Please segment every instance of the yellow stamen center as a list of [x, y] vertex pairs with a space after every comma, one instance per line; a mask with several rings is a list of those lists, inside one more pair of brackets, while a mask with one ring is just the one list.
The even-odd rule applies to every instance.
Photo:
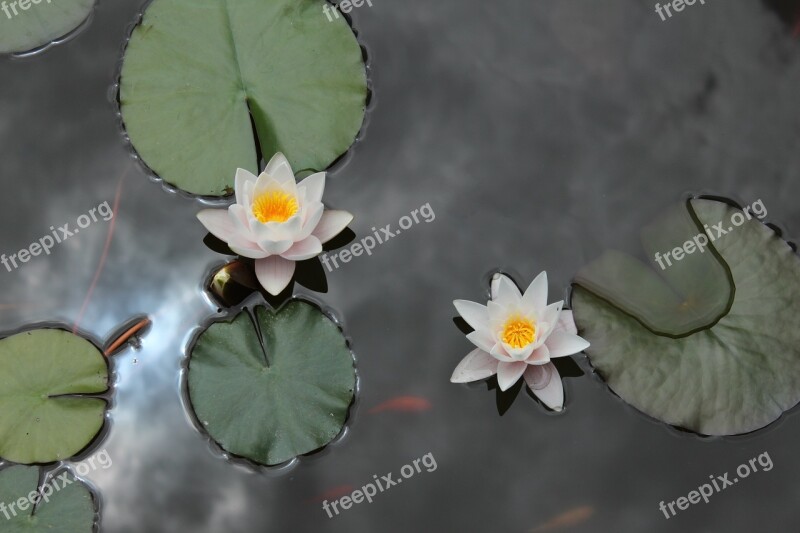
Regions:
[[291, 195], [279, 190], [273, 190], [262, 194], [253, 201], [252, 208], [253, 215], [262, 223], [275, 222], [284, 222], [296, 214], [299, 208], [296, 198]]
[[531, 320], [519, 316], [515, 316], [508, 319], [504, 326], [502, 333], [502, 341], [513, 348], [517, 349], [525, 347], [534, 342], [536, 334], [536, 326]]

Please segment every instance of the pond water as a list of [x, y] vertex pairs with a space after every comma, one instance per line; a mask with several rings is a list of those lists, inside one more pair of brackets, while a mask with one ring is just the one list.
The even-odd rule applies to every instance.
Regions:
[[[110, 427], [97, 449], [106, 450], [114, 465], [86, 475], [101, 495], [101, 527], [107, 532], [402, 531], [794, 531], [800, 524], [794, 505], [800, 466], [795, 458], [800, 426], [796, 408], [763, 430], [740, 437], [703, 438], [651, 420], [610, 392], [581, 354], [565, 380], [566, 409], [553, 415], [523, 391], [499, 415], [497, 394], [483, 383], [469, 386], [448, 383], [454, 367], [472, 348], [454, 322], [453, 299], [485, 300], [490, 272], [502, 268], [526, 286], [540, 270], [548, 271], [552, 298], [564, 296], [575, 273], [609, 248], [638, 253], [638, 232], [655, 214], [693, 194], [720, 194], [746, 205], [760, 199], [787, 239], [799, 230], [800, 41], [792, 37], [792, 18], [780, 2], [709, 2], [692, 6], [662, 22], [650, 2], [627, 0], [496, 1], [374, 2], [354, 10], [355, 27], [369, 51], [373, 104], [362, 140], [328, 178], [325, 201], [356, 216], [350, 227], [361, 238], [429, 203], [435, 218], [414, 224], [377, 248], [328, 272], [326, 294], [295, 288], [336, 312], [356, 354], [360, 391], [341, 441], [284, 469], [256, 469], [223, 458], [196, 429], [182, 399], [181, 376], [186, 347], [198, 327], [218, 311], [201, 286], [226, 259], [203, 244], [206, 231], [194, 216], [202, 204], [162, 188], [130, 157], [109, 96], [128, 29], [142, 8], [139, 1], [100, 2], [91, 24], [75, 38], [36, 57], [0, 61], [1, 252], [11, 254], [105, 202], [115, 208], [113, 220], [98, 220], [43, 255], [9, 271], [1, 267], [0, 327], [9, 332], [33, 322], [60, 320], [105, 340], [131, 317], [147, 314], [154, 322], [139, 346], [113, 357], [114, 393]], [[668, 519], [658, 508], [766, 452], [773, 464]], [[436, 465], [329, 519], [321, 501], [333, 500], [427, 455]]]

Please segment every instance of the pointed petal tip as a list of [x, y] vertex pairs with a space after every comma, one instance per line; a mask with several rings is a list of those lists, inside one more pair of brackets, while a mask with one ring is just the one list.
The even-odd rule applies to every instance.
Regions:
[[257, 260], [255, 267], [257, 279], [268, 293], [274, 296], [279, 295], [288, 286], [292, 279], [295, 269], [295, 262], [278, 256], [270, 256], [266, 258]]
[[351, 213], [341, 210], [325, 210], [317, 226], [310, 232], [317, 237], [323, 244], [329, 241], [344, 230], [352, 221], [354, 217]]
[[477, 348], [465, 356], [458, 364], [450, 378], [451, 383], [466, 383], [485, 379], [496, 373], [498, 362], [482, 350]]
[[548, 408], [557, 412], [563, 410], [564, 398], [563, 383], [556, 367], [551, 362], [545, 365], [539, 366], [530, 366], [526, 371], [524, 377], [527, 384], [532, 393]]

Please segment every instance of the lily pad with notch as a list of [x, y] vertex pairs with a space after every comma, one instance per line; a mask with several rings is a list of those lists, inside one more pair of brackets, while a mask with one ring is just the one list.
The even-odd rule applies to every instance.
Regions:
[[767, 226], [727, 203], [709, 199], [694, 199], [667, 214], [643, 232], [645, 248], [650, 257], [693, 241], [708, 228], [715, 239], [701, 250], [695, 245], [693, 252], [652, 269], [632, 257], [612, 252], [589, 265], [576, 277], [572, 295], [573, 312], [581, 335], [592, 343], [586, 353], [594, 367], [616, 395], [643, 412], [663, 422], [704, 435], [728, 435], [748, 433], [768, 425], [800, 401], [800, 328], [796, 327], [800, 309], [800, 261], [791, 247]]
[[189, 356], [186, 381], [190, 403], [198, 423], [223, 450], [262, 465], [278, 465], [322, 448], [335, 439], [342, 431], [355, 393], [356, 379], [353, 356], [339, 326], [317, 307], [303, 300], [292, 300], [276, 311], [260, 305], [252, 309], [246, 308], [231, 318], [215, 322], [199, 334]]
[[36, 329], [16, 334], [0, 340], [0, 458], [23, 464], [48, 463], [66, 459], [75, 455], [88, 446], [100, 432], [104, 425], [108, 402], [100, 395], [109, 389], [109, 369], [107, 361], [100, 350], [89, 341], [70, 332], [58, 329]]
[[151, 170], [169, 184], [194, 195], [223, 196], [233, 192], [234, 170], [241, 167], [257, 175], [262, 158], [282, 151], [299, 174], [325, 170], [353, 145], [364, 120], [368, 93], [364, 55], [354, 33], [343, 17], [330, 22], [321, 13], [326, 0], [154, 0], [147, 8], [139, 24], [133, 30], [124, 55], [119, 88], [119, 103], [124, 126], [132, 145]]
[[0, 14], [0, 54], [21, 53], [29, 52], [60, 40], [72, 32], [78, 30], [89, 18], [94, 8], [95, 0], [24, 0], [16, 2], [3, 2]]
[[[7, 533], [63, 531], [73, 533], [92, 533], [97, 517], [97, 503], [89, 487], [66, 471], [50, 484], [50, 490], [39, 487], [39, 475], [40, 469], [36, 467], [14, 465], [0, 469], [0, 502], [6, 502], [4, 522], [2, 530]], [[31, 494], [38, 491], [46, 497], [35, 497], [36, 502], [35, 506], [23, 503], [26, 509], [20, 509], [18, 501], [26, 502]], [[57, 490], [54, 483], [58, 484]]]

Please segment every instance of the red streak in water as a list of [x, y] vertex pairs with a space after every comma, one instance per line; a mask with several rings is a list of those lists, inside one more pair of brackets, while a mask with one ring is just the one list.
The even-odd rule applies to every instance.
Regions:
[[553, 518], [549, 521], [531, 530], [531, 533], [541, 533], [572, 528], [589, 520], [595, 512], [593, 506], [581, 506], [569, 510]]
[[431, 409], [432, 405], [427, 399], [415, 396], [398, 396], [376, 406], [368, 411], [369, 414], [375, 414], [385, 412], [423, 412]]
[[105, 357], [110, 355], [127, 341], [140, 330], [150, 324], [151, 322], [149, 318], [144, 318], [132, 327], [127, 330], [114, 341], [111, 344], [105, 351], [104, 353]]
[[323, 502], [336, 500], [343, 496], [351, 494], [354, 490], [353, 485], [341, 485], [332, 488], [319, 495], [318, 495], [309, 499], [304, 503], [315, 504]]
[[113, 216], [111, 219], [103, 251], [91, 283], [86, 295], [79, 313], [73, 325], [73, 333], [76, 333], [92, 295], [94, 289], [98, 281], [104, 267], [114, 232], [115, 224], [118, 214], [118, 209], [123, 183], [132, 165], [129, 165], [123, 173], [118, 183], [115, 195], [114, 204], [112, 210]]

